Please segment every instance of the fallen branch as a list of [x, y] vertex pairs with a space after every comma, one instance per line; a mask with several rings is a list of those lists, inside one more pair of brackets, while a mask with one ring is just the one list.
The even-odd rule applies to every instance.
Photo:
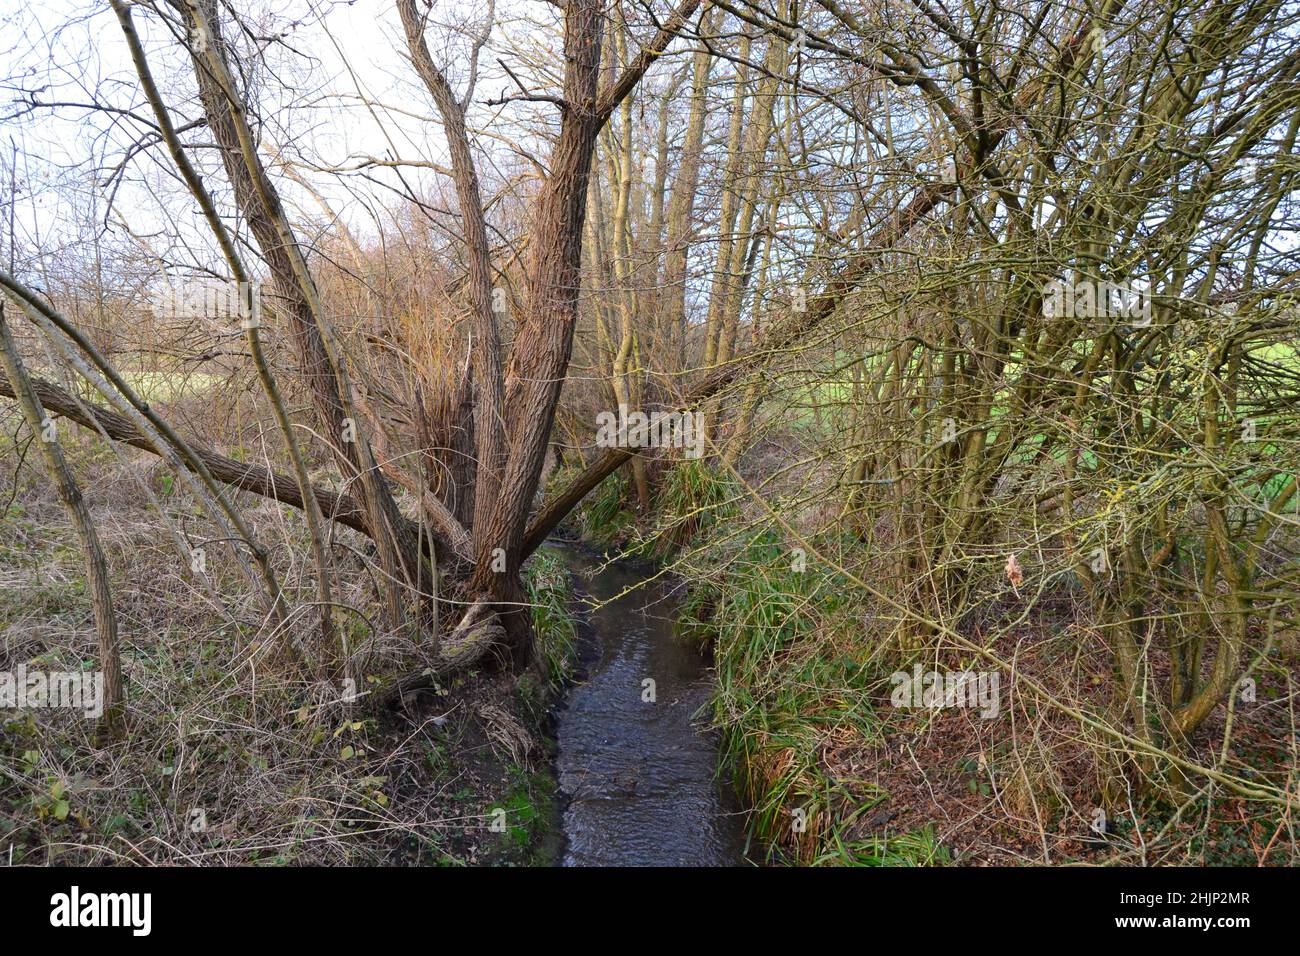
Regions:
[[[296, 481], [292, 478], [255, 464], [246, 463], [221, 455], [201, 441], [191, 438], [186, 442], [216, 479], [237, 489], [247, 491], [299, 508], [303, 508], [303, 500]], [[78, 400], [59, 386], [38, 378], [32, 378], [32, 387], [45, 409], [88, 428], [100, 428], [116, 441], [154, 453], [154, 447], [129, 419], [100, 405]], [[368, 533], [363, 513], [353, 497], [313, 485], [312, 491], [325, 516], [363, 533]], [[7, 380], [0, 380], [0, 397], [14, 398], [13, 388]]]

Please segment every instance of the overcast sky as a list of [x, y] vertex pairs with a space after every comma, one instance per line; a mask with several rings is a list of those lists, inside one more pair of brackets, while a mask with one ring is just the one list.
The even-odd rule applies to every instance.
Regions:
[[[152, 158], [134, 156], [120, 180], [91, 194], [89, 170], [96, 168], [100, 182], [107, 179], [145, 128], [136, 123], [70, 105], [15, 115], [15, 105], [34, 91], [41, 102], [131, 107], [148, 116], [117, 20], [106, 3], [95, 3], [91, 12], [72, 0], [0, 0], [0, 78], [3, 82], [3, 179], [7, 193], [13, 146], [18, 149], [18, 245], [51, 250], [85, 244], [91, 203], [103, 218], [109, 199], [137, 235], [148, 236], [197, 216], [197, 208], [169, 178], [170, 161], [161, 147], [153, 147]], [[433, 110], [404, 58], [400, 21], [392, 0], [338, 2], [271, 0], [240, 6], [259, 27], [284, 39], [267, 54], [275, 76], [267, 80], [262, 99], [272, 120], [267, 130], [289, 154], [323, 165], [354, 165], [364, 155], [445, 161], [439, 125], [424, 118]], [[495, 61], [501, 55], [519, 69], [518, 49], [546, 48], [555, 42], [556, 10], [538, 0], [498, 0], [494, 34], [483, 54], [475, 102], [502, 94], [508, 79]], [[195, 116], [193, 104], [183, 102], [191, 85], [176, 89], [189, 68], [182, 48], [149, 11], [137, 10], [134, 16], [167, 101]], [[348, 191], [353, 188], [373, 202], [394, 203], [398, 197], [392, 191], [350, 176], [347, 187], [331, 174], [307, 174], [355, 230], [367, 231], [367, 218]], [[459, 89], [467, 40], [442, 26], [429, 30], [430, 45]], [[478, 27], [486, 4], [441, 0], [433, 15], [436, 22]], [[512, 107], [496, 119], [480, 104], [472, 115], [500, 132], [516, 129], [511, 120], [545, 113], [535, 106]], [[434, 171], [414, 169], [403, 172], [405, 181], [429, 190], [439, 181]], [[292, 184], [284, 185], [286, 196], [314, 216], [320, 211]], [[394, 187], [400, 185], [393, 171], [378, 170], [373, 178]], [[110, 216], [110, 229], [117, 233], [121, 224]], [[554, 58], [540, 55], [537, 62], [553, 64]]]

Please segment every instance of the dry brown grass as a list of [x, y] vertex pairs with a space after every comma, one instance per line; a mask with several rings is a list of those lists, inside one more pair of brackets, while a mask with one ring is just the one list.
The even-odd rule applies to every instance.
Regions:
[[[420, 665], [422, 650], [406, 635], [372, 631], [376, 593], [363, 542], [350, 532], [336, 532], [340, 602], [359, 609], [346, 621], [360, 701], [347, 703], [342, 689], [310, 664], [317, 632], [298, 616], [290, 633], [268, 641], [257, 602], [223, 546], [208, 548], [211, 590], [187, 573], [140, 485], [154, 489], [171, 525], [193, 545], [210, 533], [188, 500], [165, 480], [164, 472], [143, 454], [120, 459], [86, 439], [64, 439], [73, 452], [112, 570], [128, 699], [126, 739], [104, 746], [95, 738], [93, 721], [55, 709], [0, 712], [0, 849], [15, 862], [81, 864], [324, 864], [489, 862], [526, 859], [544, 818], [504, 837], [487, 829], [493, 805], [547, 805], [549, 795], [544, 763], [526, 760], [538, 748], [536, 716], [520, 708], [505, 675], [449, 683], [397, 712], [375, 712], [363, 695], [380, 680]], [[62, 510], [38, 474], [26, 466], [12, 474], [14, 503], [0, 529], [0, 669], [76, 670], [93, 665], [94, 626], [82, 586], [81, 557]], [[301, 517], [262, 499], [240, 502], [272, 551], [292, 605], [311, 600], [311, 575]], [[301, 645], [308, 663], [275, 652], [287, 640]]]

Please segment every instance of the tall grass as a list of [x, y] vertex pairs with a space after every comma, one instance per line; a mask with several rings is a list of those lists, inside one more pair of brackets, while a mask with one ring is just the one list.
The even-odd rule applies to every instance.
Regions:
[[737, 501], [739, 490], [733, 480], [704, 459], [683, 459], [666, 472], [656, 494], [657, 520], [653, 530], [642, 545], [643, 550], [659, 558], [672, 554], [689, 542], [707, 536], [718, 524], [735, 518], [738, 513]]
[[868, 812], [888, 797], [874, 782], [829, 772], [823, 752], [827, 742], [862, 747], [879, 738], [881, 721], [871, 701], [883, 691], [887, 671], [878, 646], [865, 641], [852, 590], [839, 574], [805, 566], [779, 536], [762, 529], [725, 544], [716, 539], [682, 563], [691, 582], [677, 625], [683, 638], [712, 645], [717, 670], [713, 717], [722, 732], [723, 755], [751, 809], [750, 825], [753, 836], [767, 847], [769, 858], [806, 863], [844, 863], [858, 865], [944, 862], [947, 858], [930, 835], [883, 838], [873, 832]]
[[557, 555], [542, 549], [533, 556], [524, 571], [523, 580], [530, 605], [532, 621], [548, 678], [553, 688], [557, 688], [567, 680], [576, 655], [576, 630], [571, 605], [573, 593], [569, 570]]

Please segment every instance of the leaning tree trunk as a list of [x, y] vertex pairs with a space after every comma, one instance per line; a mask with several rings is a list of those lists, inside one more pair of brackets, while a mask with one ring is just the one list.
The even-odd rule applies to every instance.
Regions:
[[70, 516], [81, 542], [98, 638], [100, 666], [103, 674], [103, 712], [101, 718], [101, 730], [110, 737], [120, 734], [124, 727], [121, 673], [116, 622], [106, 564], [91, 516], [55, 436], [50, 430], [53, 426], [35, 391], [5, 319], [4, 301], [0, 301], [0, 360], [24, 417], [38, 444], [47, 469]]
[[316, 414], [346, 480], [357, 485], [370, 536], [379, 553], [390, 625], [396, 627], [406, 620], [400, 584], [416, 585], [420, 577], [419, 540], [402, 533], [403, 519], [379, 468], [354, 403], [347, 368], [322, 311], [317, 291], [278, 195], [258, 155], [240, 93], [229, 70], [227, 48], [221, 32], [215, 0], [176, 0], [196, 41], [191, 49], [201, 100], [208, 127], [221, 149], [222, 160], [238, 205], [245, 216], [281, 296], [299, 354], [299, 363], [313, 400]]

